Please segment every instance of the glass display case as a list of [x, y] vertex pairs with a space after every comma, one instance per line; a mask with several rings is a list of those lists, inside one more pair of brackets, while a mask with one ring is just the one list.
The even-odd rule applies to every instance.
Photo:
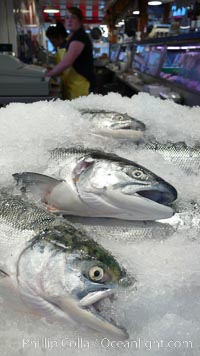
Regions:
[[120, 47], [119, 53], [118, 56], [118, 63], [120, 71], [123, 72], [129, 69], [132, 57], [132, 50], [133, 44], [122, 44]]
[[148, 57], [149, 49], [149, 45], [143, 45], [138, 44], [135, 49], [132, 62], [132, 69], [135, 70], [135, 69], [141, 72], [144, 72], [145, 70]]
[[132, 49], [133, 45], [131, 44], [122, 44], [120, 47], [119, 53], [118, 56], [118, 60], [119, 62], [130, 63], [132, 54]]
[[110, 48], [109, 57], [110, 62], [115, 63], [117, 61], [120, 49], [120, 44], [111, 44]]
[[[112, 58], [117, 58], [119, 70], [115, 72], [115, 78], [113, 79], [122, 95], [131, 96], [141, 91], [145, 91], [150, 92], [148, 87], [154, 88], [160, 97], [164, 93], [163, 99], [169, 98], [175, 101], [189, 106], [200, 105], [200, 32], [155, 39], [147, 39], [143, 41], [138, 41], [128, 45], [125, 43], [121, 44], [120, 48], [117, 53], [113, 51]], [[128, 62], [127, 55], [132, 49], [131, 61]], [[127, 61], [128, 65], [124, 65]]]
[[162, 67], [160, 73], [161, 78], [174, 83], [178, 84], [187, 89], [191, 89], [200, 92], [200, 45], [193, 46], [189, 45], [183, 46], [167, 46], [167, 50], [164, 62]]
[[150, 47], [149, 45], [149, 52], [146, 65], [145, 70], [146, 73], [154, 76], [158, 76], [160, 72], [162, 65], [164, 61], [166, 50], [165, 46], [155, 46], [151, 45]]
[[149, 74], [155, 76], [159, 75], [160, 70], [163, 63], [166, 50], [165, 46], [145, 44], [146, 45], [137, 45], [133, 56], [132, 65], [132, 69], [136, 69], [141, 72]]
[[194, 34], [188, 34], [151, 40], [145, 40], [144, 42], [136, 43], [132, 63], [131, 69], [137, 71], [140, 75], [140, 79], [144, 82], [149, 80], [149, 84], [161, 85], [169, 88], [174, 93], [180, 94], [182, 101], [187, 105], [200, 105], [200, 33], [195, 32]]

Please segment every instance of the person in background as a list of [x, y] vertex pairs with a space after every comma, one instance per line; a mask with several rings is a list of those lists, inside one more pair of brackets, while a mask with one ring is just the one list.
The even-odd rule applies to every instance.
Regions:
[[[47, 30], [46, 33], [46, 35], [54, 47], [54, 49], [56, 50], [56, 54], [55, 56], [57, 65], [61, 60], [62, 60], [66, 52], [67, 42], [67, 37], [68, 35], [64, 26], [62, 23], [58, 22], [55, 26], [50, 25]], [[62, 98], [63, 96], [64, 88], [64, 84], [61, 79], [61, 84]]]
[[50, 77], [54, 77], [60, 74], [62, 79], [63, 85], [63, 99], [73, 99], [82, 96], [88, 95], [92, 91], [94, 84], [93, 52], [92, 43], [89, 37], [85, 31], [83, 25], [83, 15], [80, 9], [75, 7], [72, 7], [67, 10], [66, 22], [66, 26], [70, 33], [67, 39], [66, 44], [65, 50], [62, 57], [57, 65], [53, 69], [46, 73], [46, 76]]
[[55, 25], [57, 26], [49, 26], [46, 32], [46, 35], [53, 45], [57, 52], [58, 54], [59, 50], [60, 49], [66, 49], [67, 43], [67, 37], [68, 35], [64, 26], [62, 23], [59, 22]]

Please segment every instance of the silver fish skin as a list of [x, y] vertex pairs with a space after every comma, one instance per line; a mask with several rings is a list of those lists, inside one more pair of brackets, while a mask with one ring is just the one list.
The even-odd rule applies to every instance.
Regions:
[[23, 200], [18, 196], [13, 196], [0, 191], [0, 225], [1, 229], [0, 240], [0, 291], [2, 280], [9, 279], [13, 288], [27, 306], [38, 313], [54, 320], [71, 321], [77, 322], [97, 331], [105, 336], [109, 335], [115, 339], [127, 339], [128, 335], [126, 331], [109, 320], [103, 318], [97, 306], [99, 302], [103, 303], [104, 298], [110, 297], [118, 285], [130, 285], [133, 281], [120, 266], [113, 256], [84, 232], [66, 221], [37, 207], [33, 204]]
[[172, 163], [182, 169], [185, 173], [189, 175], [192, 174], [199, 174], [200, 166], [200, 146], [196, 145], [192, 147], [191, 147], [187, 145], [183, 142], [179, 142], [173, 143], [174, 142], [160, 143], [155, 141], [155, 142], [152, 141], [144, 144], [144, 148], [151, 151], [154, 151], [162, 155], [164, 159]]
[[46, 176], [31, 172], [15, 173], [14, 177], [22, 188], [32, 192], [36, 200], [40, 199], [53, 211], [65, 214], [92, 217], [110, 217], [118, 219], [131, 220], [155, 220], [169, 218], [174, 214], [174, 209], [168, 205], [176, 200], [177, 196], [176, 189], [164, 180], [145, 168], [134, 162], [115, 155], [96, 150], [78, 149], [69, 149], [61, 148], [53, 151], [50, 165], [54, 169], [47, 170]]
[[110, 136], [114, 138], [123, 139], [130, 139], [135, 142], [139, 141], [143, 138], [146, 127], [144, 123], [130, 116], [126, 113], [121, 113], [113, 111], [93, 110], [89, 110], [79, 109], [82, 116], [90, 120], [94, 126], [93, 133], [104, 136]]

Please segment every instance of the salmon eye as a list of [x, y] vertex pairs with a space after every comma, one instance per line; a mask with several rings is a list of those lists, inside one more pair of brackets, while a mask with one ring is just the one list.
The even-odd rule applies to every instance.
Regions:
[[97, 282], [102, 280], [104, 276], [104, 271], [101, 267], [97, 266], [92, 266], [94, 267], [91, 267], [88, 273], [89, 277], [92, 281], [96, 281]]
[[120, 120], [124, 120], [124, 116], [122, 115], [118, 115], [117, 114], [116, 119]]
[[137, 170], [133, 170], [132, 173], [132, 177], [137, 178], [135, 179], [145, 180], [147, 179], [147, 175], [140, 169], [135, 169]]

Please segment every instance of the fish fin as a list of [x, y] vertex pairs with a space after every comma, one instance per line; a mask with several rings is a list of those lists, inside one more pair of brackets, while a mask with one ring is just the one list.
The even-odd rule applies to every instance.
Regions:
[[9, 275], [4, 271], [0, 269], [0, 281], [2, 278], [9, 277]]
[[63, 180], [59, 180], [52, 177], [37, 173], [31, 172], [24, 172], [22, 173], [17, 173], [13, 174], [14, 179], [17, 181], [17, 186], [19, 186], [21, 191], [24, 192], [30, 191], [34, 196], [45, 201], [47, 196], [52, 191], [54, 187], [63, 182]]

